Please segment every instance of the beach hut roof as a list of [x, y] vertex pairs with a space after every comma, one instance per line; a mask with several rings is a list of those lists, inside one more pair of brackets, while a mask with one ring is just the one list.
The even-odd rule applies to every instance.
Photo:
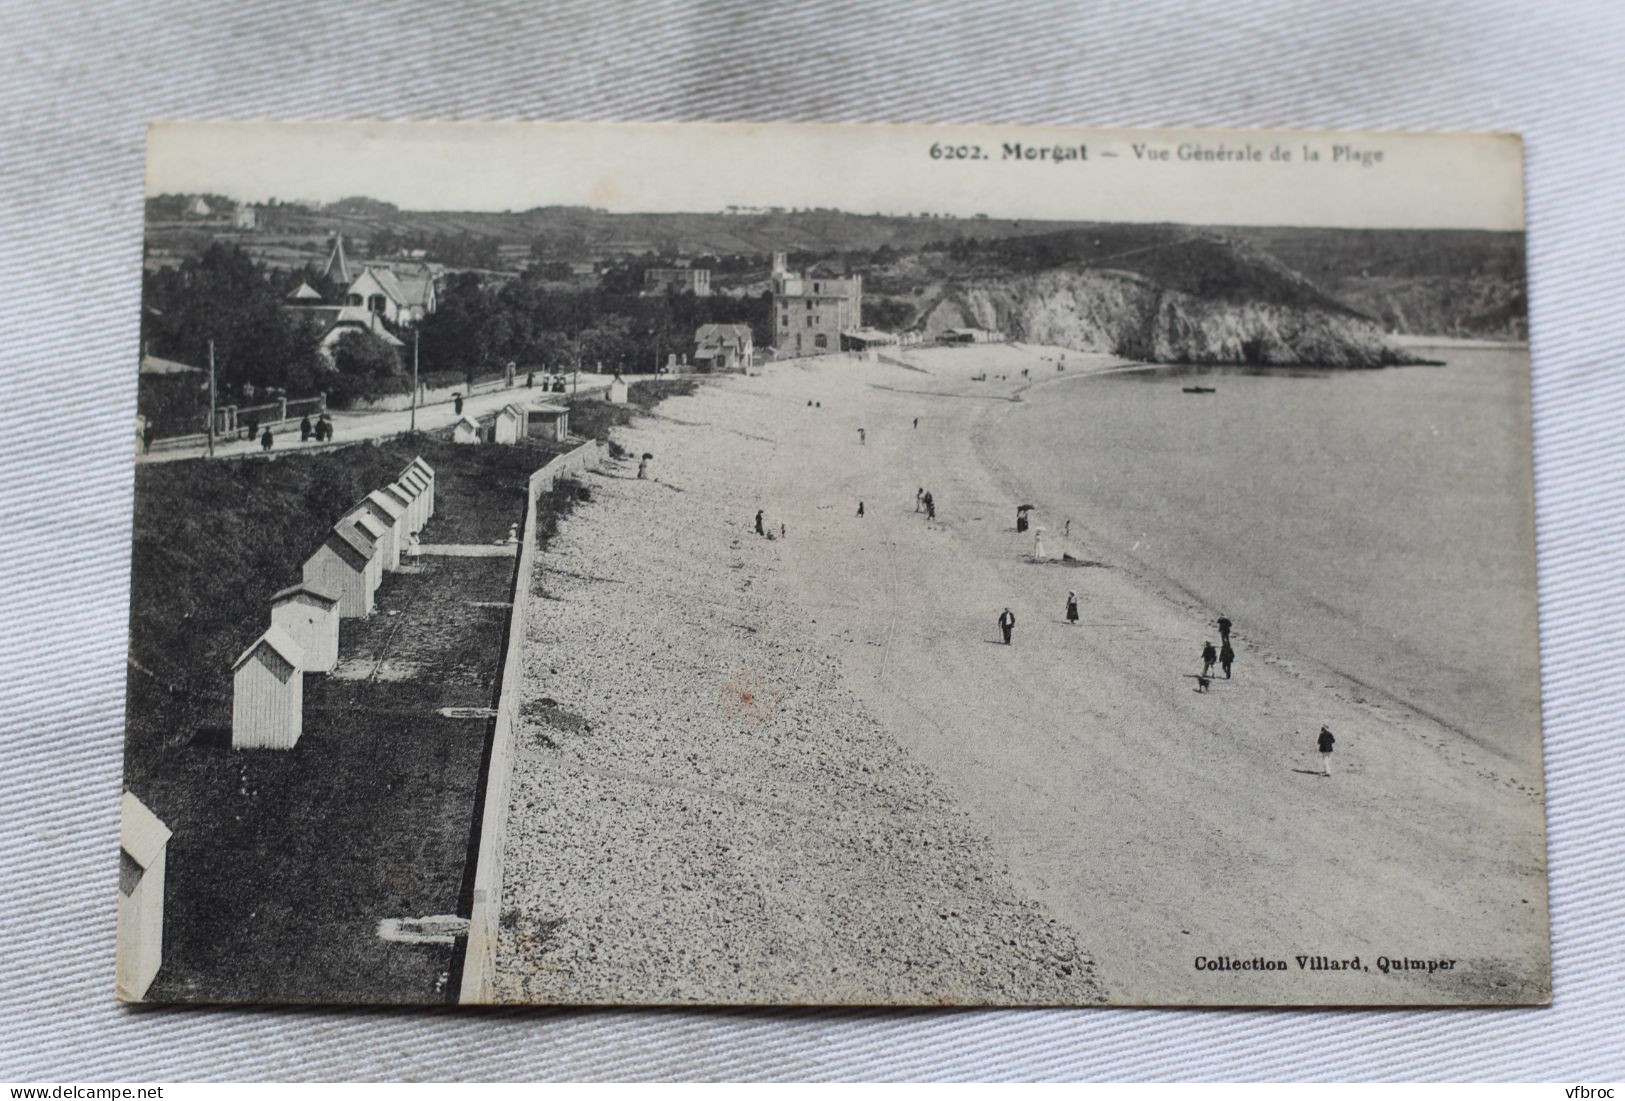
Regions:
[[386, 485], [377, 492], [386, 496], [395, 503], [398, 509], [403, 513], [410, 505], [412, 498], [415, 494], [407, 494], [399, 482]]
[[397, 500], [384, 490], [374, 490], [368, 494], [366, 500], [375, 504], [389, 515], [393, 521], [405, 513], [405, 503]]
[[339, 598], [317, 584], [309, 582], [300, 582], [283, 589], [278, 592], [271, 597], [271, 604], [277, 605], [300, 595], [308, 595], [327, 605], [335, 605], [339, 604]]
[[420, 456], [415, 456], [412, 461], [408, 464], [407, 470], [416, 469], [432, 479], [435, 473], [433, 468]]
[[151, 867], [157, 860], [173, 832], [131, 792], [125, 791], [122, 797], [121, 830], [121, 846], [143, 868]]
[[460, 425], [465, 424], [472, 428], [478, 429], [479, 425], [477, 421], [467, 413], [463, 413], [455, 424]]
[[302, 665], [303, 651], [293, 639], [282, 628], [273, 626], [251, 644], [234, 662], [232, 666], [233, 673], [237, 670], [263, 646], [268, 646], [283, 660], [297, 669]]
[[348, 548], [366, 558], [370, 558], [374, 552], [374, 546], [371, 540], [365, 537], [350, 524], [345, 524], [342, 520], [335, 524], [331, 532], [331, 536], [335, 537]]
[[345, 515], [344, 519], [364, 529], [375, 543], [381, 540], [387, 534], [388, 528], [375, 516], [362, 505], [358, 504]]

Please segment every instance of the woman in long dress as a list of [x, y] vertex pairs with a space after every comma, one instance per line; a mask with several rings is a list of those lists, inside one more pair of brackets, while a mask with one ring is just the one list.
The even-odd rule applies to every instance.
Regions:
[[1068, 623], [1075, 626], [1078, 622], [1079, 618], [1077, 598], [1075, 592], [1069, 591], [1066, 602], [1066, 618]]

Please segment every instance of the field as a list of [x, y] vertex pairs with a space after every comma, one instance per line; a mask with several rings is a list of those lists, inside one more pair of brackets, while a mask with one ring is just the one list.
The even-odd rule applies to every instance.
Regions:
[[[424, 543], [497, 543], [522, 516], [526, 479], [549, 455], [541, 449], [455, 448], [446, 441], [423, 438], [264, 461], [184, 462], [141, 468], [137, 480], [125, 782], [175, 831], [169, 850], [164, 966], [148, 996], [155, 1000], [421, 1002], [443, 997], [454, 969], [453, 946], [384, 941], [376, 935], [379, 920], [458, 913], [489, 721], [443, 716], [441, 707], [488, 708], [494, 699], [513, 581], [513, 558], [419, 558], [407, 571], [386, 575], [372, 618], [343, 621], [340, 666], [332, 676], [306, 676], [303, 737], [291, 753], [230, 751], [231, 661], [266, 626], [270, 593], [297, 579], [300, 564], [343, 509], [421, 454], [437, 469], [436, 514], [422, 533]], [[543, 512], [568, 507], [568, 493], [543, 501]]]

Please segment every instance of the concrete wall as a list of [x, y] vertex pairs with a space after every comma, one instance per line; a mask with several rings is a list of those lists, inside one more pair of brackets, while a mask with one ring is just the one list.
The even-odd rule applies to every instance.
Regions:
[[510, 806], [511, 778], [518, 721], [519, 689], [526, 626], [531, 606], [531, 580], [536, 563], [535, 526], [537, 501], [540, 494], [551, 490], [559, 477], [579, 472], [599, 461], [606, 448], [600, 441], [591, 441], [551, 461], [531, 476], [515, 574], [506, 653], [502, 669], [485, 786], [481, 799], [480, 834], [471, 911], [458, 1002], [465, 1004], [487, 1003], [493, 999], [495, 960], [503, 892], [503, 859]]

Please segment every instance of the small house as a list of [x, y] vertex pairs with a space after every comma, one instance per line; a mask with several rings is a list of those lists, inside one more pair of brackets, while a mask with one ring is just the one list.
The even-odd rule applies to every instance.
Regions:
[[384, 495], [400, 513], [400, 523], [402, 527], [402, 545], [404, 554], [405, 536], [415, 531], [413, 497], [398, 483], [390, 483], [377, 492]]
[[408, 533], [415, 534], [423, 529], [427, 508], [426, 485], [421, 473], [410, 468], [386, 489], [407, 502], [407, 510], [405, 520]]
[[338, 597], [340, 617], [367, 617], [373, 610], [373, 588], [370, 577], [372, 550], [368, 542], [356, 533], [351, 525], [340, 523], [331, 528], [323, 542], [302, 567], [302, 580]]
[[427, 485], [425, 495], [427, 499], [426, 511], [422, 518], [422, 522], [426, 523], [428, 518], [433, 517], [435, 510], [435, 470], [420, 456], [415, 456], [408, 468], [417, 470], [426, 480]]
[[273, 626], [242, 653], [233, 665], [234, 684], [232, 726], [232, 746], [234, 750], [267, 748], [272, 749], [292, 749], [302, 733], [303, 652], [285, 632]]
[[509, 404], [497, 413], [493, 428], [493, 443], [515, 445], [527, 435], [527, 413], [517, 405]]
[[116, 992], [123, 1001], [142, 1001], [163, 962], [163, 926], [167, 845], [172, 835], [168, 827], [128, 790], [122, 797], [120, 870], [117, 921]]
[[694, 360], [696, 368], [703, 371], [744, 371], [754, 358], [753, 335], [749, 325], [708, 323], [696, 329]]
[[569, 438], [568, 409], [564, 406], [549, 404], [533, 405], [528, 411], [529, 433], [531, 437], [563, 444]]
[[385, 528], [386, 540], [384, 551], [385, 556], [383, 568], [392, 571], [399, 570], [401, 556], [406, 542], [407, 526], [405, 520], [406, 506], [398, 498], [382, 490], [375, 490], [358, 504], [357, 509], [365, 509]]
[[336, 667], [339, 653], [339, 598], [316, 585], [303, 582], [281, 590], [271, 598], [271, 625], [287, 634], [304, 651], [307, 672], [330, 672]]
[[453, 426], [452, 435], [453, 442], [457, 444], [479, 444], [481, 440], [480, 425], [474, 418], [465, 413], [459, 417]]
[[629, 392], [629, 387], [620, 375], [616, 374], [612, 379], [609, 385], [606, 396], [609, 403], [622, 404], [628, 402]]
[[345, 514], [340, 522], [352, 525], [357, 534], [369, 544], [370, 559], [369, 568], [369, 581], [374, 593], [380, 586], [389, 554], [389, 530], [359, 503]]

